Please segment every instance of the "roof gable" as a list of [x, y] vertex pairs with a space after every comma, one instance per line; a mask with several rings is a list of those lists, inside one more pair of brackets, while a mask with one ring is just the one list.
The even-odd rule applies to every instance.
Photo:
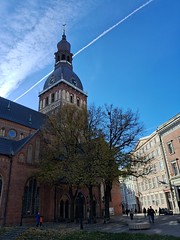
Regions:
[[7, 99], [0, 97], [0, 119], [3, 119], [20, 124], [24, 126], [29, 127], [35, 129], [39, 129], [43, 124], [45, 122], [46, 116], [45, 114], [39, 112], [24, 106], [16, 103]]

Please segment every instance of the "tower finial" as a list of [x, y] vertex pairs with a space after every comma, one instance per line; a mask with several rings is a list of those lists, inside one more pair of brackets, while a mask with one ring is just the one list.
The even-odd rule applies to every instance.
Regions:
[[66, 24], [63, 24], [63, 32], [62, 39], [65, 40], [66, 40], [65, 29]]

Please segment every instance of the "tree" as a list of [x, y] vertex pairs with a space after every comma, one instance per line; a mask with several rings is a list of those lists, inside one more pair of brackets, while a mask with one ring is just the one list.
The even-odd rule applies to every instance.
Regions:
[[138, 159], [133, 158], [131, 152], [133, 148], [143, 129], [143, 125], [139, 121], [139, 117], [137, 112], [133, 113], [132, 110], [123, 111], [122, 109], [117, 107], [113, 107], [113, 105], [106, 105], [103, 113], [104, 117], [103, 124], [103, 128], [102, 126], [105, 141], [109, 147], [109, 158], [106, 158], [106, 161], [104, 161], [104, 166], [101, 176], [104, 181], [104, 190], [105, 212], [105, 221], [110, 218], [109, 209], [109, 204], [111, 193], [112, 186], [114, 181], [117, 181], [120, 175], [133, 175], [136, 171], [134, 167]]
[[[43, 148], [41, 154], [40, 169], [38, 174], [40, 181], [48, 182], [56, 186], [60, 184], [64, 184], [68, 185], [68, 189], [71, 200], [71, 211], [70, 209], [71, 220], [75, 219], [74, 218], [74, 202], [78, 192], [78, 188], [81, 184], [84, 171], [82, 161], [81, 142], [83, 137], [82, 133], [84, 128], [84, 124], [88, 125], [87, 124], [87, 117], [85, 109], [80, 109], [74, 106], [70, 105], [63, 105], [55, 115], [51, 115], [42, 130]], [[76, 187], [76, 191], [72, 190]]]

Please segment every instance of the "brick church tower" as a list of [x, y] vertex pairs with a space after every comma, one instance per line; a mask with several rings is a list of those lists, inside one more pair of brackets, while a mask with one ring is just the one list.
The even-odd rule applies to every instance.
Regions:
[[55, 63], [54, 70], [49, 76], [46, 81], [44, 85], [43, 91], [39, 95], [39, 111], [46, 114], [51, 114], [55, 112], [57, 108], [58, 108], [63, 104], [67, 103], [74, 104], [79, 107], [86, 106], [87, 102], [87, 94], [83, 91], [83, 87], [81, 82], [79, 78], [73, 71], [73, 64], [72, 66], [73, 55], [71, 52], [71, 47], [70, 43], [66, 39], [65, 31], [64, 29], [61, 41], [57, 45], [57, 51], [55, 54]]

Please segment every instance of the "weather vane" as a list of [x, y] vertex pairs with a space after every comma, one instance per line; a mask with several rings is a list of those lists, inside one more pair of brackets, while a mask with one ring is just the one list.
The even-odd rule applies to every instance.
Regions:
[[65, 35], [65, 28], [66, 24], [63, 24], [63, 35]]

